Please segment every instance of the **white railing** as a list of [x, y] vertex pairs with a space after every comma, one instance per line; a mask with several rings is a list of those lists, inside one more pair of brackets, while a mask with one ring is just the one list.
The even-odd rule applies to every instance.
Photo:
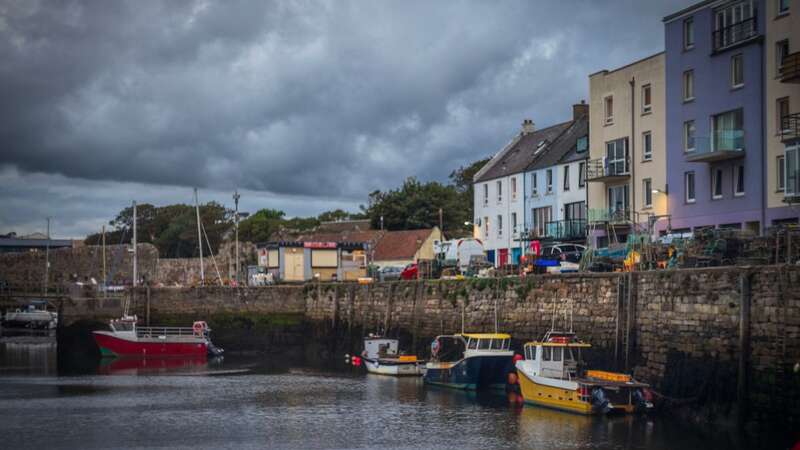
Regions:
[[196, 334], [192, 327], [136, 327], [136, 331], [137, 337], [147, 337], [149, 338], [163, 336], [178, 336], [195, 337], [198, 339], [204, 339], [203, 333]]

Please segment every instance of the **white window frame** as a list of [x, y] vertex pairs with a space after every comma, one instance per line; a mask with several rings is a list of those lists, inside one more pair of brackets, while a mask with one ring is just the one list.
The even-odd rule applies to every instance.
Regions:
[[546, 172], [546, 193], [548, 193], [549, 194], [553, 192], [553, 174], [552, 169], [547, 169]]
[[653, 196], [652, 187], [652, 178], [644, 178], [643, 181], [643, 208], [652, 208], [652, 194]]
[[502, 191], [502, 180], [498, 180], [496, 181], [497, 195], [497, 202], [498, 204], [502, 203], [502, 196], [503, 198]]
[[776, 135], [780, 135], [782, 132], [787, 131], [782, 129], [783, 121], [782, 119], [783, 117], [781, 105], [785, 103], [786, 107], [787, 114], [789, 114], [791, 105], [790, 102], [790, 97], [787, 96], [776, 99], [776, 114], [777, 118], [776, 129]]
[[565, 165], [564, 168], [563, 174], [564, 178], [563, 183], [563, 190], [566, 192], [570, 191], [570, 181], [569, 176], [570, 174], [569, 165]]
[[488, 240], [490, 233], [490, 220], [488, 216], [485, 216], [484, 219], [484, 232], [485, 238], [487, 238]]
[[489, 201], [489, 185], [488, 183], [484, 183], [483, 186], [484, 190], [483, 202], [484, 206], [488, 205]]
[[776, 159], [776, 165], [777, 173], [776, 175], [777, 179], [777, 184], [776, 191], [781, 192], [785, 191], [786, 172], [785, 159], [785, 155], [779, 155]]
[[580, 161], [578, 166], [579, 170], [578, 179], [578, 184], [579, 188], [584, 188], [586, 183], [586, 178], [585, 180], [586, 172], [586, 162], [584, 161]]
[[784, 15], [789, 13], [791, 8], [791, 0], [786, 0], [786, 4], [784, 9], [784, 1], [782, 0], [776, 0], [776, 5], [777, 15], [779, 16]]
[[[731, 56], [731, 89], [738, 89], [744, 86], [744, 67], [743, 54], [739, 53]], [[737, 66], [740, 78], [740, 80], [736, 79], [737, 75]]]
[[[684, 153], [689, 153], [695, 151], [696, 139], [696, 127], [695, 120], [688, 120], [684, 122], [683, 133]], [[689, 131], [691, 127], [692, 133], [692, 145], [693, 146], [689, 147]]]
[[693, 17], [689, 17], [683, 21], [683, 46], [684, 50], [689, 50], [695, 47], [694, 22]]
[[783, 58], [791, 52], [789, 46], [789, 39], [783, 39], [775, 43], [776, 71], [776, 78], [780, 77], [780, 70], [782, 66], [783, 62]]
[[532, 175], [532, 195], [534, 196], [538, 196], [538, 179], [537, 172], [533, 172]]
[[[745, 187], [745, 178], [746, 174], [744, 165], [738, 164], [734, 165], [733, 172], [733, 189], [734, 197], [740, 197], [744, 196], [746, 192]], [[740, 170], [742, 173], [742, 183], [740, 187], [739, 183], [739, 176]]]
[[695, 100], [694, 89], [694, 69], [690, 69], [683, 72], [683, 84], [682, 88], [683, 102], [689, 102]]
[[502, 238], [503, 234], [503, 216], [501, 215], [497, 215], [497, 236]]
[[603, 98], [605, 124], [613, 124], [614, 120], [614, 102], [613, 95], [608, 95]]
[[[723, 198], [723, 192], [722, 169], [717, 167], [711, 169], [711, 196], [712, 200], [718, 200]], [[719, 193], [717, 193], [717, 187], [719, 187]]]
[[[696, 203], [696, 180], [694, 171], [688, 171], [684, 173], [684, 197], [685, 203], [690, 204]], [[690, 198], [690, 194], [689, 184], [690, 177], [692, 182], [691, 184], [693, 193]]]
[[[784, 152], [785, 160], [785, 179], [784, 196], [795, 196], [800, 195], [800, 144], [794, 144], [794, 145], [786, 147]], [[790, 177], [792, 184], [790, 187]]]
[[511, 177], [511, 194], [512, 200], [516, 200], [517, 198], [517, 181], [516, 177]]
[[[641, 98], [642, 106], [642, 114], [648, 114], [652, 112], [652, 87], [649, 83], [642, 86], [642, 94]], [[649, 94], [650, 99], [649, 103], [645, 103], [648, 96], [646, 92]]]
[[517, 220], [517, 214], [516, 212], [512, 212], [511, 215], [511, 219], [512, 233], [516, 234], [517, 232], [517, 225], [518, 227]]
[[646, 131], [642, 133], [642, 157], [643, 161], [651, 161], [653, 156], [652, 143], [652, 131]]

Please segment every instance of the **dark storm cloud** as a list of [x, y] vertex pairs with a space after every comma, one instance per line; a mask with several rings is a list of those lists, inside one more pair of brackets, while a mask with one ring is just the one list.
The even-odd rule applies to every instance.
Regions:
[[241, 188], [287, 196], [311, 196], [336, 202], [364, 203], [367, 192], [394, 186], [408, 175], [442, 180], [453, 168], [493, 153], [512, 137], [522, 119], [530, 116], [540, 127], [567, 119], [571, 104], [587, 96], [589, 72], [618, 66], [660, 50], [663, 42], [662, 16], [687, 5], [687, 0], [663, 1], [448, 2], [276, 2], [254, 1], [222, 2], [188, 1], [5, 2], [0, 4], [0, 166], [13, 167], [18, 176], [36, 172], [69, 179], [123, 181], [145, 185], [206, 186], [211, 189]]

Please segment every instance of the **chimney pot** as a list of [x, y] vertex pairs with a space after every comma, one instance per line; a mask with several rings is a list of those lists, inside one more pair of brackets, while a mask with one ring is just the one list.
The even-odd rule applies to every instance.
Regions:
[[535, 127], [534, 122], [530, 119], [524, 119], [523, 123], [522, 124], [522, 130], [521, 134], [523, 134], [523, 135], [532, 133], [535, 131]]
[[573, 120], [578, 120], [582, 116], [587, 116], [589, 112], [589, 106], [585, 102], [585, 100], [581, 100], [581, 104], [573, 104]]

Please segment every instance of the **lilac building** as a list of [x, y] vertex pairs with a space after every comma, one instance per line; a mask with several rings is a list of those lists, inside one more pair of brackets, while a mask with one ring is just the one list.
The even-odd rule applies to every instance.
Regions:
[[673, 231], [688, 231], [705, 227], [736, 228], [760, 232], [766, 224], [764, 137], [763, 132], [763, 56], [764, 0], [714, 1], [706, 0], [665, 18], [666, 76], [666, 137], [668, 206]]

